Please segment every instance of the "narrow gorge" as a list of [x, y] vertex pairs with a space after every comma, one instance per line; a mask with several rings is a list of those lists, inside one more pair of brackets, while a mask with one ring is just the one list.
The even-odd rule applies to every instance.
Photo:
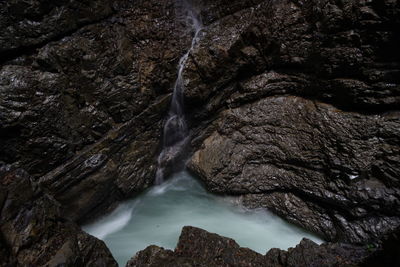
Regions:
[[184, 95], [185, 83], [183, 73], [189, 55], [198, 41], [198, 36], [201, 30], [202, 26], [201, 18], [198, 12], [190, 3], [185, 0], [176, 2], [181, 4], [180, 11], [183, 14], [178, 14], [178, 17], [182, 17], [187, 26], [194, 32], [192, 38], [191, 45], [187, 52], [181, 57], [179, 61], [177, 78], [174, 85], [170, 107], [166, 121], [163, 129], [163, 147], [158, 159], [158, 167], [155, 181], [156, 185], [160, 185], [164, 181], [164, 177], [171, 172], [166, 172], [168, 169], [175, 170], [183, 165], [181, 162], [184, 160], [184, 156], [185, 149], [188, 144], [188, 130], [185, 115], [183, 93]]
[[0, 5], [0, 239], [0, 266], [205, 266], [396, 266], [400, 264], [400, 52], [400, 5], [397, 0], [165, 0], [86, 0], [82, 1], [8, 0]]

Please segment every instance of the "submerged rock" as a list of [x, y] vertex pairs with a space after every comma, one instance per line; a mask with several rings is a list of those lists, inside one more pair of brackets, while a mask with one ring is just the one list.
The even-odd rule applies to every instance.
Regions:
[[129, 267], [187, 266], [254, 266], [324, 266], [356, 266], [364, 262], [370, 254], [365, 248], [346, 244], [338, 244], [328, 243], [319, 245], [307, 239], [303, 239], [295, 248], [291, 248], [287, 251], [276, 249], [272, 249], [264, 255], [255, 252], [247, 248], [240, 247], [234, 240], [214, 234], [198, 228], [187, 226], [183, 228], [175, 251], [168, 250], [155, 246], [150, 246], [144, 250], [139, 252], [125, 265]]

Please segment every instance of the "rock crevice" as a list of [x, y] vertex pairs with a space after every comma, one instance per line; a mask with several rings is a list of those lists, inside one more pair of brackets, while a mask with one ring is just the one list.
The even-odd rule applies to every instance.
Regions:
[[[220, 194], [240, 195], [245, 206], [268, 208], [286, 219], [330, 240], [361, 244], [377, 242], [400, 225], [399, 205], [400, 201], [400, 112], [400, 58], [397, 50], [400, 45], [400, 9], [398, 0], [303, 0], [244, 0], [192, 0], [202, 16], [205, 26], [190, 54], [183, 73], [186, 89], [184, 93], [185, 114], [189, 121], [192, 154], [187, 167], [204, 182], [208, 190]], [[103, 259], [109, 260], [101, 244], [80, 232], [76, 225], [61, 218], [58, 210], [76, 222], [87, 221], [110, 209], [121, 199], [131, 197], [153, 184], [165, 115], [176, 75], [178, 61], [190, 45], [191, 37], [179, 1], [119, 1], [87, 0], [83, 1], [11, 0], [0, 7], [0, 74], [0, 164], [14, 173], [5, 176], [0, 194], [1, 216], [8, 216], [9, 177], [18, 177], [22, 187], [12, 193], [23, 218], [29, 218], [32, 207], [39, 215], [47, 208], [58, 233], [53, 241], [46, 243], [47, 226], [14, 221], [16, 214], [1, 222], [0, 255], [12, 263], [35, 261], [28, 256], [32, 247], [52, 246], [48, 255], [38, 255], [37, 265], [52, 264], [62, 258], [96, 255], [97, 248]], [[25, 227], [33, 227], [42, 234], [38, 237], [20, 235], [22, 240], [12, 239], [10, 233], [18, 234]], [[274, 265], [291, 266], [290, 253], [277, 252]], [[93, 251], [77, 246], [76, 240], [98, 243]], [[172, 252], [153, 248], [145, 253], [170, 257]], [[27, 209], [27, 199], [17, 192], [24, 192], [38, 203]], [[60, 242], [65, 233], [71, 233], [73, 238]], [[265, 258], [254, 255], [256, 262]], [[315, 247], [305, 242], [301, 247]]]

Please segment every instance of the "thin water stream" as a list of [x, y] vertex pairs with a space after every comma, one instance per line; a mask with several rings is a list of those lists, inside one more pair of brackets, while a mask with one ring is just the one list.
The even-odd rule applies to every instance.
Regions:
[[318, 238], [294, 226], [287, 223], [278, 217], [264, 210], [248, 210], [235, 204], [234, 198], [221, 197], [207, 193], [197, 180], [184, 171], [175, 174], [168, 181], [164, 182], [165, 168], [169, 163], [175, 163], [188, 141], [188, 131], [185, 119], [183, 100], [184, 82], [183, 71], [190, 52], [196, 44], [202, 25], [197, 12], [184, 0], [180, 0], [185, 9], [185, 20], [194, 32], [191, 46], [179, 62], [177, 79], [175, 85], [171, 105], [164, 128], [163, 148], [158, 159], [158, 168], [154, 187], [137, 198], [120, 205], [115, 211], [94, 223], [83, 227], [85, 231], [105, 241], [107, 245], [120, 265], [124, 266], [129, 259], [137, 252], [152, 244], [157, 245], [170, 249], [175, 249], [182, 227], [187, 225], [194, 226], [235, 239], [239, 245], [250, 248], [263, 254], [271, 248], [276, 247], [286, 249], [297, 244], [303, 237], [307, 237], [317, 242], [322, 242]]
[[237, 204], [235, 198], [218, 196], [208, 193], [197, 180], [188, 173], [184, 171], [176, 174], [161, 185], [157, 185], [137, 198], [122, 204], [113, 212], [93, 224], [82, 227], [85, 231], [105, 241], [120, 266], [125, 266], [126, 262], [137, 252], [152, 244], [173, 250], [177, 243], [182, 227], [187, 225], [194, 226], [235, 239], [239, 245], [250, 248], [264, 255], [268, 249], [275, 247], [285, 249], [295, 246], [304, 236], [318, 243], [323, 242], [319, 238], [303, 230], [288, 223], [264, 209], [250, 210], [246, 209]]
[[158, 158], [158, 167], [155, 180], [155, 184], [158, 185], [164, 181], [165, 171], [165, 165], [172, 163], [179, 157], [179, 155], [184, 149], [187, 144], [188, 138], [188, 131], [185, 117], [184, 108], [183, 93], [185, 88], [183, 73], [186, 63], [190, 53], [196, 44], [197, 43], [199, 34], [202, 28], [202, 22], [198, 11], [196, 11], [190, 3], [185, 0], [180, 0], [179, 2], [182, 6], [184, 20], [194, 33], [192, 39], [191, 46], [187, 51], [180, 59], [178, 69], [177, 78], [174, 85], [172, 98], [169, 112], [164, 126], [163, 137], [163, 148]]

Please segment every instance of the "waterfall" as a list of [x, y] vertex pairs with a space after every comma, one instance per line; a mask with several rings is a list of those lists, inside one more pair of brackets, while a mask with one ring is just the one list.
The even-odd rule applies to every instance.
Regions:
[[188, 132], [184, 111], [183, 95], [184, 89], [184, 82], [183, 71], [189, 55], [195, 44], [196, 44], [199, 33], [201, 31], [202, 25], [201, 19], [198, 13], [186, 0], [181, 1], [182, 8], [185, 12], [185, 20], [194, 32], [194, 35], [192, 39], [191, 46], [185, 54], [181, 58], [179, 61], [177, 77], [174, 87], [172, 99], [169, 112], [164, 126], [163, 135], [163, 148], [158, 158], [158, 166], [155, 183], [158, 185], [164, 181], [165, 168], [166, 164], [177, 158], [187, 142]]

